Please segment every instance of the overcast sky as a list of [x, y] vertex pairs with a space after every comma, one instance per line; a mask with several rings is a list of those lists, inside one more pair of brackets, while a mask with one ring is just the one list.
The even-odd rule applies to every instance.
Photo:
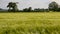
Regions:
[[55, 1], [59, 4], [60, 4], [60, 0], [0, 0], [0, 8], [7, 9], [7, 7], [6, 7], [9, 2], [20, 2], [18, 4], [18, 8], [21, 9], [31, 7], [34, 9], [35, 8], [47, 8], [49, 3], [53, 1]]

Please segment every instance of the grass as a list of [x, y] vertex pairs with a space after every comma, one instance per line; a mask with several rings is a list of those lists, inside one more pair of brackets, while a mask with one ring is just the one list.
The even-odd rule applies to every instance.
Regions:
[[31, 12], [33, 13], [29, 12], [31, 13], [26, 12], [24, 13], [25, 12], [22, 12], [18, 13], [0, 13], [0, 34], [60, 34], [60, 12], [46, 12], [48, 13], [44, 12], [43, 13], [41, 12], [42, 13], [38, 12], [40, 13], [33, 12], [35, 13]]

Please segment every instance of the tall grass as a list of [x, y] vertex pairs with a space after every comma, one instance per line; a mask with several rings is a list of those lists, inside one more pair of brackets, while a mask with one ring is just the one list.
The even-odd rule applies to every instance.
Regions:
[[0, 34], [60, 34], [60, 13], [56, 12], [51, 12], [49, 13], [50, 12], [47, 13], [43, 12], [45, 13], [40, 12], [42, 13], [26, 13], [22, 12], [24, 13], [20, 12], [22, 13], [0, 13]]

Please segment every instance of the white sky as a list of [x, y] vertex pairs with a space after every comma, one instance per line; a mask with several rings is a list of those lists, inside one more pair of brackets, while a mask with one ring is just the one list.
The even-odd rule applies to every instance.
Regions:
[[35, 8], [47, 8], [49, 3], [52, 1], [56, 1], [59, 5], [60, 4], [60, 0], [0, 0], [0, 8], [7, 9], [7, 7], [6, 7], [8, 3], [12, 1], [13, 2], [19, 2], [18, 7], [20, 9], [31, 7], [34, 9]]
[[60, 6], [60, 0], [52, 0], [50, 1], [54, 1], [57, 2]]

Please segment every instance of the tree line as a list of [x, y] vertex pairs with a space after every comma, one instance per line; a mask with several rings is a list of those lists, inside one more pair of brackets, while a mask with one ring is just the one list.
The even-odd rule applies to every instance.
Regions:
[[57, 4], [59, 3], [57, 3], [53, 1], [54, 2], [49, 3], [48, 8], [47, 9], [41, 8], [43, 9], [39, 8], [35, 8], [33, 11], [32, 8], [33, 7], [25, 8], [22, 10], [18, 10], [18, 9], [17, 6], [18, 8], [17, 3], [13, 2], [9, 2], [7, 6], [9, 8], [8, 11], [9, 12], [50, 12], [51, 11], [56, 12], [60, 12], [60, 6]]

